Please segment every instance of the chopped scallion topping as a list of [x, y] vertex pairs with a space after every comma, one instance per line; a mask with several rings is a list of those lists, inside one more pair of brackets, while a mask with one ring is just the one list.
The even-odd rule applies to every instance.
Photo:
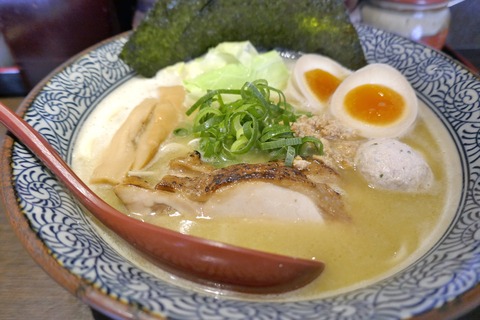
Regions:
[[[197, 110], [193, 123], [193, 135], [199, 138], [199, 150], [204, 160], [220, 166], [233, 161], [242, 161], [241, 156], [251, 152], [264, 152], [269, 160], [275, 160], [284, 159], [287, 166], [291, 166], [296, 155], [306, 157], [323, 153], [323, 146], [320, 140], [313, 137], [296, 137], [290, 126], [298, 117], [291, 105], [287, 103], [282, 91], [269, 86], [266, 80], [257, 80], [252, 82], [248, 82], [240, 89], [227, 89], [211, 90], [188, 109], [186, 115], [191, 115]], [[234, 96], [239, 96], [235, 101]]]

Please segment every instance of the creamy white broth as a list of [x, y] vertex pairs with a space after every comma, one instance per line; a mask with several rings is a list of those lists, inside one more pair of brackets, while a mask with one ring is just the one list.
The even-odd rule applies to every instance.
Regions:
[[[141, 218], [146, 221], [191, 234], [248, 247], [289, 255], [325, 261], [326, 269], [320, 278], [310, 285], [294, 293], [282, 295], [282, 299], [324, 296], [362, 286], [392, 274], [413, 261], [426, 251], [442, 234], [452, 217], [460, 188], [459, 160], [450, 137], [433, 113], [421, 104], [420, 118], [413, 131], [403, 140], [422, 152], [434, 172], [436, 182], [432, 193], [412, 194], [375, 190], [368, 187], [363, 179], [353, 170], [341, 172], [347, 210], [352, 219], [350, 223], [338, 222], [329, 222], [325, 224], [317, 224], [297, 222], [293, 223], [247, 219], [216, 218], [208, 220], [178, 215], [170, 216], [155, 215]], [[110, 139], [132, 109], [146, 97], [156, 97], [156, 88], [161, 85], [179, 84], [179, 79], [173, 74], [167, 73], [152, 79], [133, 78], [115, 90], [101, 102], [85, 122], [75, 144], [72, 160], [73, 168], [87, 184], [102, 152]], [[172, 278], [140, 257], [115, 236], [99, 227], [99, 231], [121, 252], [143, 268], [168, 280]], [[92, 189], [114, 206], [125, 211], [108, 185], [90, 185]], [[165, 170], [168, 159], [156, 163], [155, 168]], [[198, 290], [209, 290], [198, 286]], [[184, 285], [192, 285], [185, 281]]]

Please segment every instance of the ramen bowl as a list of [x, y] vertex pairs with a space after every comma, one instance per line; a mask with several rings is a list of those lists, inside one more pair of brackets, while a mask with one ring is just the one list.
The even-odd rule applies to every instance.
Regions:
[[[443, 224], [441, 232], [424, 252], [394, 273], [369, 284], [360, 284], [351, 290], [315, 299], [280, 299], [260, 296], [236, 297], [213, 290], [197, 290], [181, 279], [160, 277], [119, 252], [116, 245], [103, 235], [90, 215], [86, 214], [64, 187], [25, 147], [10, 137], [6, 138], [2, 159], [3, 200], [20, 240], [37, 262], [60, 284], [84, 302], [115, 318], [238, 319], [388, 319], [456, 317], [474, 308], [480, 301], [480, 99], [480, 80], [462, 66], [441, 53], [401, 37], [360, 24], [357, 28], [367, 60], [391, 65], [400, 71], [411, 83], [421, 101], [438, 120], [445, 132], [445, 143], [451, 145], [449, 156], [456, 167], [456, 190], [451, 202], [447, 221]], [[98, 44], [74, 57], [56, 70], [36, 87], [23, 102], [18, 111], [37, 130], [43, 135], [67, 161], [71, 162], [72, 150], [82, 124], [99, 103], [114, 90], [135, 76], [134, 72], [117, 57], [128, 36], [123, 34]]]

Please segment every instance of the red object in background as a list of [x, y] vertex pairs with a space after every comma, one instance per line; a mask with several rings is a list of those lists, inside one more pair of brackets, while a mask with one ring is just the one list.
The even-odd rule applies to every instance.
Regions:
[[113, 0], [1, 0], [0, 5], [0, 29], [12, 54], [15, 64], [20, 68], [26, 82], [26, 88], [30, 89], [56, 67], [75, 54], [100, 41], [120, 32], [120, 29]]

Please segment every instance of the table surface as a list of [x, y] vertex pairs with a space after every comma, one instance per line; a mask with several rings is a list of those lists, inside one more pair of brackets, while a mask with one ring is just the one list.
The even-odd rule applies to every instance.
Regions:
[[[0, 201], [0, 319], [4, 320], [11, 319], [67, 319], [78, 320], [107, 319], [86, 305], [64, 289], [46, 274], [32, 259], [21, 244], [9, 223], [3, 204]], [[14, 109], [21, 103], [22, 98], [0, 98], [1, 102]], [[480, 307], [471, 313], [461, 319], [480, 319]], [[5, 130], [1, 126], [0, 131], [0, 141], [3, 141]]]

